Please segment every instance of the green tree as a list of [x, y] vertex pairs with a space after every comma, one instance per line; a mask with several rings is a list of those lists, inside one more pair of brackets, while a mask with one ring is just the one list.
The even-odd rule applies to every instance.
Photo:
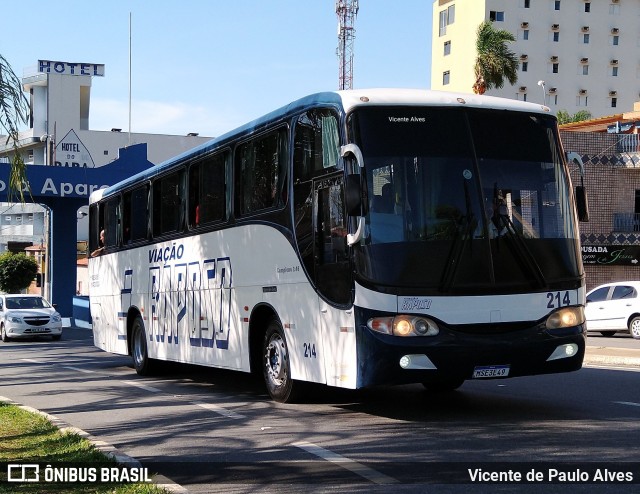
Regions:
[[476, 79], [473, 88], [475, 94], [484, 94], [489, 88], [503, 88], [505, 78], [512, 85], [517, 82], [518, 60], [514, 52], [508, 50], [508, 43], [515, 42], [515, 37], [511, 32], [504, 30], [495, 30], [491, 21], [485, 21], [477, 28], [476, 45], [477, 57], [475, 62], [474, 69]]
[[30, 257], [23, 253], [16, 254], [9, 252], [0, 255], [0, 290], [9, 293], [18, 293], [29, 287], [31, 283], [36, 277], [38, 270], [38, 265], [34, 258]]
[[21, 123], [26, 123], [28, 118], [29, 104], [23, 92], [21, 83], [6, 59], [0, 54], [0, 125], [7, 136], [5, 145], [12, 143], [14, 151], [12, 160], [8, 191], [9, 199], [16, 198], [24, 203], [24, 196], [23, 185], [27, 183], [26, 176], [26, 166], [18, 148], [18, 139], [19, 127]]
[[592, 116], [590, 112], [586, 110], [582, 110], [571, 116], [566, 110], [559, 110], [557, 113], [558, 125], [577, 122], [588, 120], [592, 118]]

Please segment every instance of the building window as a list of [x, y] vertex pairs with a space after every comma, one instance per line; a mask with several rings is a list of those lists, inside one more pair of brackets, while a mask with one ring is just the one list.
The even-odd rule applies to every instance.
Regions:
[[591, 2], [585, 2], [584, 7], [584, 11], [588, 13], [589, 12], [591, 11]]
[[612, 38], [612, 45], [614, 46], [618, 46], [619, 44], [619, 36], [617, 35], [613, 35]]
[[590, 34], [586, 33], [583, 36], [583, 43], [585, 44], [589, 44], [590, 38]]
[[522, 63], [521, 70], [523, 72], [527, 72], [528, 70], [528, 63], [527, 61], [523, 61]]
[[558, 11], [560, 10], [560, 6], [561, 2], [560, 0], [555, 0], [554, 3], [554, 10]]
[[11, 224], [12, 217], [10, 215], [6, 215], [5, 218], [5, 223], [7, 224]]
[[489, 16], [490, 21], [495, 22], [495, 21], [500, 22], [504, 22], [504, 11], [490, 11], [490, 18]]
[[612, 2], [609, 7], [609, 13], [613, 15], [620, 15], [620, 5], [617, 3], [613, 4]]
[[530, 8], [530, 0], [524, 0], [524, 8]]
[[616, 97], [612, 97], [611, 100], [611, 107], [614, 108], [617, 106], [617, 99]]
[[444, 10], [439, 13], [439, 36], [446, 36], [447, 26], [455, 22], [455, 5], [453, 5]]
[[584, 107], [588, 106], [588, 96], [584, 95], [579, 95], [578, 97], [577, 95], [576, 106]]
[[450, 54], [451, 52], [451, 41], [446, 41], [444, 44], [444, 56], [446, 56]]
[[552, 73], [558, 73], [559, 71], [559, 64], [557, 63], [553, 63], [552, 66]]
[[446, 71], [443, 73], [443, 77], [442, 81], [443, 85], [448, 85], [450, 82], [450, 71]]
[[528, 40], [529, 38], [529, 31], [530, 30], [526, 29], [524, 30], [523, 31], [523, 40]]
[[614, 77], [617, 77], [618, 75], [618, 68], [617, 66], [613, 66], [612, 69], [612, 73], [610, 74]]
[[589, 73], [589, 65], [585, 64], [583, 64], [582, 67], [582, 75], [588, 75]]
[[554, 31], [553, 34], [553, 42], [559, 42], [559, 31]]

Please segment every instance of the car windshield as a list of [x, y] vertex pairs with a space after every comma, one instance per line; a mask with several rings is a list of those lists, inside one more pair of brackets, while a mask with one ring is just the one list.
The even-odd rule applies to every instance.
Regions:
[[47, 301], [40, 297], [6, 297], [6, 308], [14, 310], [18, 309], [33, 309], [50, 308], [51, 306]]

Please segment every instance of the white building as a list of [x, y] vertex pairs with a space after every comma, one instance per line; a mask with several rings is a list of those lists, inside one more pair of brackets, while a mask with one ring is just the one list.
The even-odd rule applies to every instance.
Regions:
[[[34, 69], [26, 69], [22, 81], [30, 103], [29, 129], [20, 133], [18, 148], [27, 165], [46, 165], [81, 168], [100, 167], [117, 159], [119, 149], [132, 145], [147, 143], [147, 158], [151, 163], [157, 164], [207, 141], [211, 137], [200, 137], [196, 132], [184, 136], [132, 133], [117, 129], [110, 131], [91, 131], [89, 125], [92, 79], [105, 76], [105, 65], [95, 64], [40, 60]], [[30, 242], [38, 244], [43, 242], [45, 209], [36, 205], [12, 205], [2, 203], [0, 207], [0, 252], [7, 251], [10, 242]], [[9, 161], [14, 154], [13, 143], [7, 143], [7, 136], [0, 136], [0, 161]], [[78, 240], [86, 240], [88, 228], [87, 218], [79, 212], [78, 231]]]
[[571, 114], [587, 109], [594, 118], [620, 112], [615, 108], [630, 108], [638, 98], [640, 90], [640, 0], [435, 0], [433, 6], [432, 63], [431, 88], [471, 93], [475, 81], [474, 64], [476, 57], [476, 30], [484, 20], [492, 20], [496, 29], [506, 30], [514, 34], [516, 41], [508, 45], [519, 60], [518, 82], [512, 87], [506, 80], [504, 88], [488, 90], [486, 94], [534, 102], [545, 102], [553, 111], [564, 110]]

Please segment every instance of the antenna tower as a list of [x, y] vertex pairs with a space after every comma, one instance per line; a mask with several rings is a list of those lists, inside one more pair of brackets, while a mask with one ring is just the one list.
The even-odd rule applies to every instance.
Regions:
[[352, 89], [353, 81], [353, 50], [355, 35], [354, 21], [359, 9], [358, 0], [336, 0], [336, 12], [338, 19], [338, 42], [337, 53], [339, 60], [339, 89]]

